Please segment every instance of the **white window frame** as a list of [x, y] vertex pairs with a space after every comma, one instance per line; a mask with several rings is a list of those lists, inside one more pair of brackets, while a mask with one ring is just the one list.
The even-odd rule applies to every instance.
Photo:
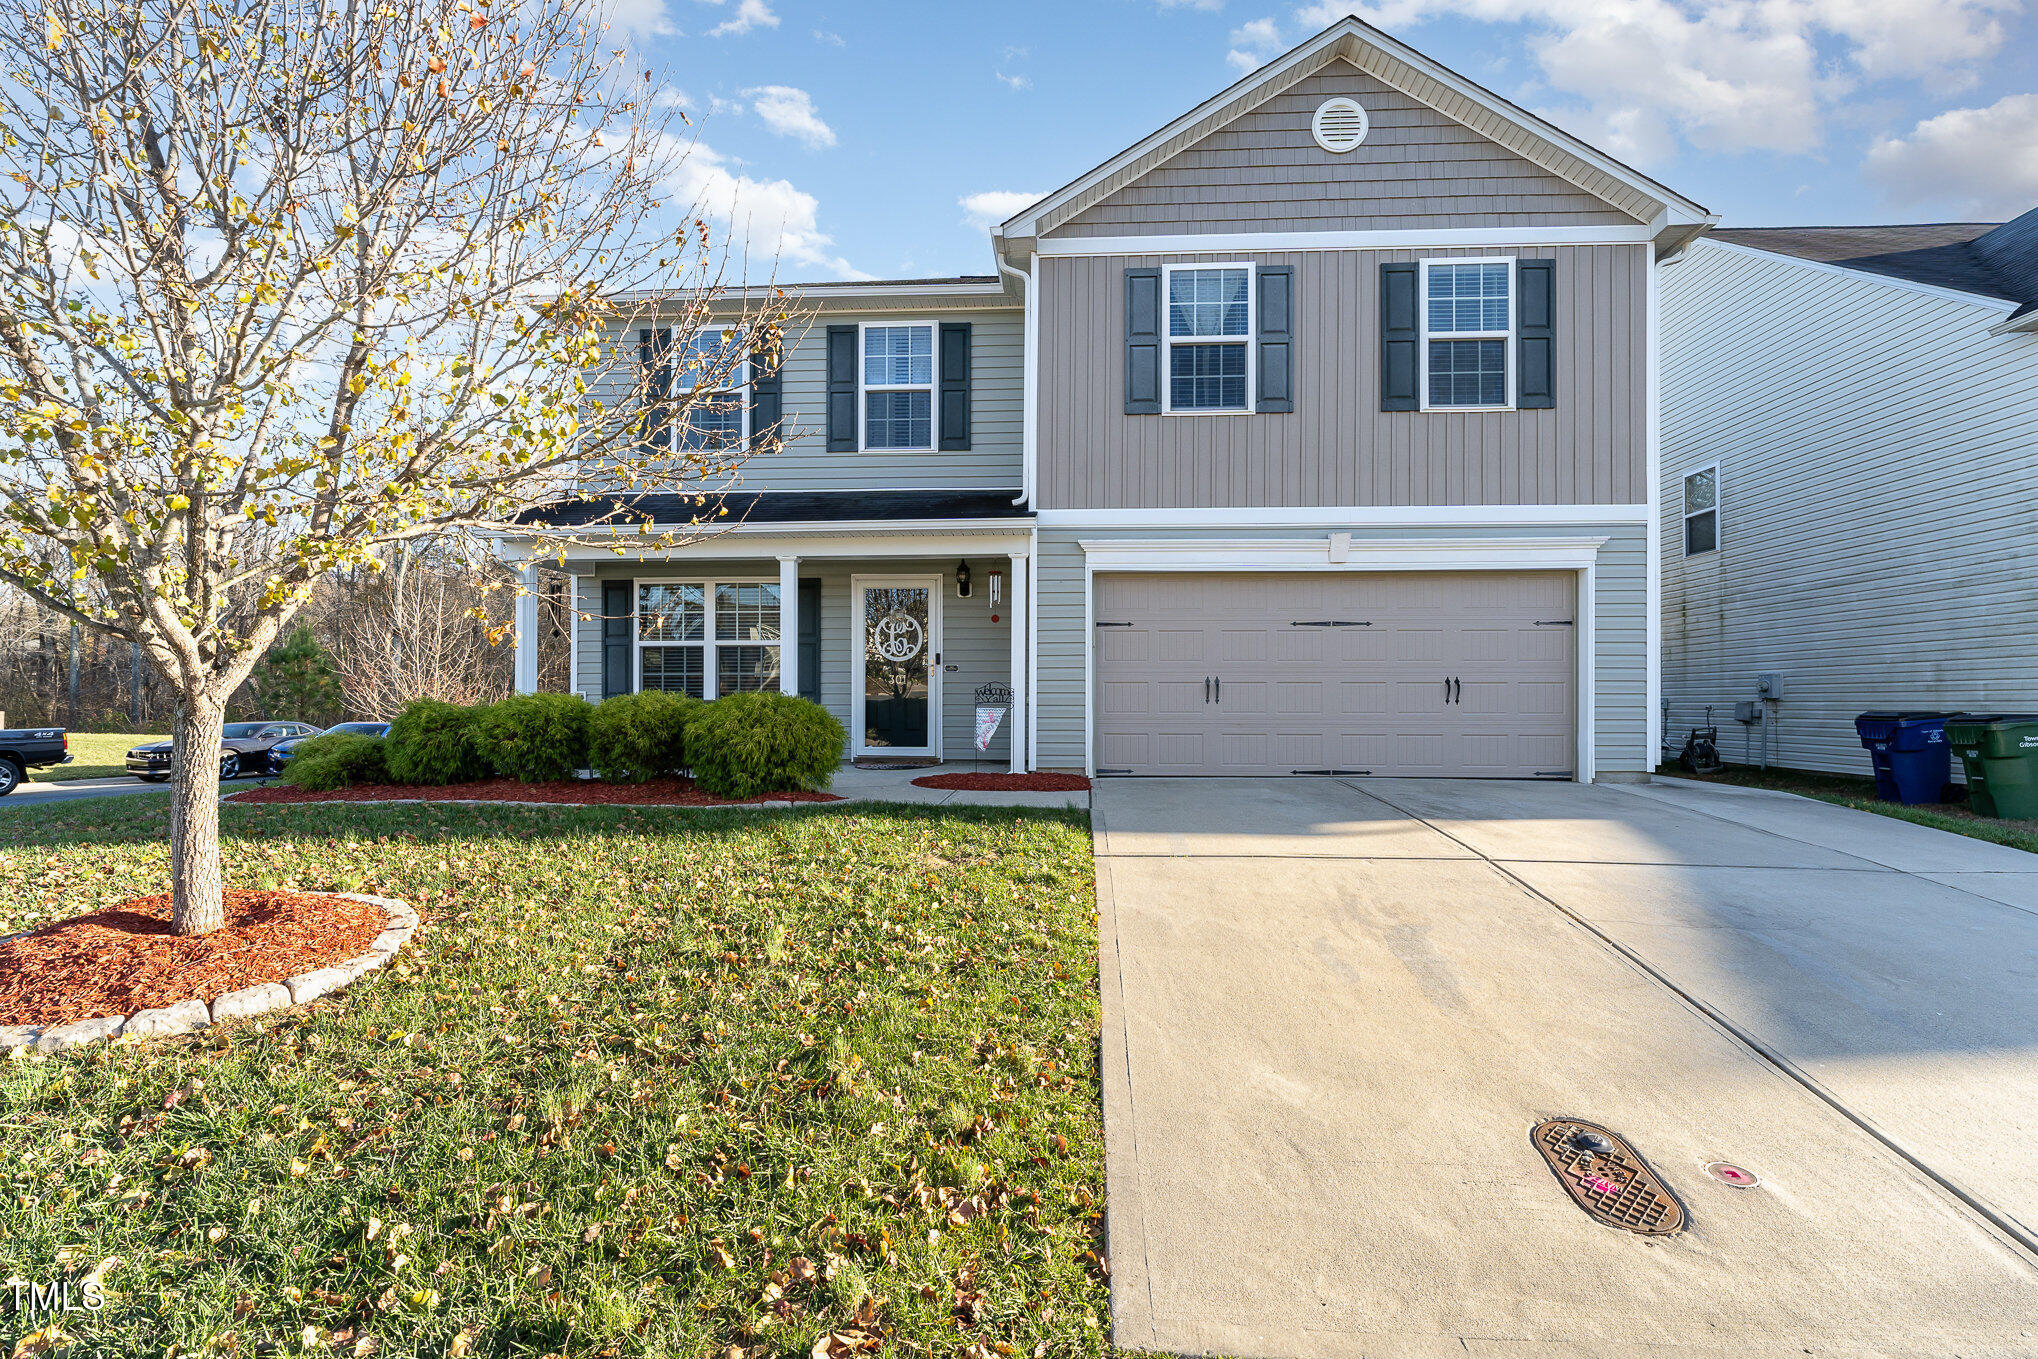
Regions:
[[[1723, 540], [1721, 536], [1723, 493], [1719, 462], [1693, 466], [1680, 473], [1680, 555], [1685, 558], [1715, 554], [1720, 551]], [[1711, 508], [1694, 511], [1688, 509], [1688, 483], [1691, 478], [1707, 472], [1712, 472], [1714, 499]], [[1689, 548], [1689, 521], [1698, 515], [1712, 513], [1714, 522], [1713, 547], [1694, 554]]]
[[[1419, 328], [1418, 370], [1419, 410], [1443, 413], [1470, 413], [1517, 410], [1517, 339], [1519, 303], [1518, 258], [1513, 256], [1424, 258], [1420, 261], [1418, 306]], [[1429, 322], [1430, 278], [1432, 267], [1486, 265], [1508, 265], [1507, 328], [1503, 331], [1431, 331]], [[1505, 370], [1505, 402], [1498, 405], [1434, 405], [1431, 401], [1430, 370], [1430, 341], [1502, 339]]]
[[[633, 692], [643, 692], [644, 686], [642, 655], [647, 648], [699, 647], [703, 658], [703, 701], [711, 701], [719, 696], [718, 649], [723, 646], [780, 647], [780, 673], [783, 675], [786, 607], [780, 579], [775, 576], [681, 575], [631, 578], [634, 652]], [[717, 634], [716, 588], [726, 585], [767, 585], [781, 590], [780, 609], [781, 636], [776, 640], [722, 639]], [[703, 589], [706, 614], [703, 639], [695, 643], [643, 638], [641, 620], [643, 615], [641, 591], [646, 586], [698, 585]], [[757, 692], [779, 692], [776, 688]]]
[[[740, 410], [739, 442], [730, 451], [738, 452], [749, 449], [751, 438], [752, 400], [751, 393], [752, 361], [746, 352], [730, 377], [740, 377], [740, 381], [729, 387], [714, 389], [710, 397], [733, 391], [738, 399]], [[683, 421], [674, 428], [674, 452], [695, 451], [685, 448], [681, 442], [686, 433]], [[746, 332], [743, 327], [729, 327], [728, 331], [732, 337], [729, 344], [742, 345]], [[710, 332], [719, 335], [723, 330], [704, 324], [692, 332], [695, 336]], [[676, 367], [673, 379], [676, 385], [683, 375]]]
[[[1187, 416], [1235, 416], [1255, 414], [1257, 398], [1257, 264], [1249, 261], [1172, 263], [1163, 266], [1160, 327], [1163, 342], [1160, 371], [1163, 414]], [[1245, 336], [1201, 337], [1176, 337], [1171, 334], [1170, 307], [1173, 275], [1177, 272], [1197, 272], [1241, 269], [1247, 273], [1247, 326]], [[1172, 401], [1172, 350], [1178, 345], [1199, 347], [1242, 343], [1246, 350], [1246, 392], [1244, 405], [1239, 408], [1174, 408]]]
[[[860, 451], [887, 453], [934, 452], [939, 442], [939, 394], [941, 378], [940, 327], [937, 321], [929, 319], [886, 319], [859, 322], [856, 363], [858, 395], [857, 406], [857, 445]], [[907, 328], [922, 327], [929, 330], [931, 349], [930, 381], [926, 384], [867, 384], [867, 332], [873, 328]], [[873, 447], [868, 444], [867, 398], [871, 393], [912, 392], [924, 390], [929, 394], [929, 441], [926, 445]]]

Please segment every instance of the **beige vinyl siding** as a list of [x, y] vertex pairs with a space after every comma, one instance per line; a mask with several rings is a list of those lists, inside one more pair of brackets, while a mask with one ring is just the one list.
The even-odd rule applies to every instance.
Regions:
[[[1344, 61], [1338, 61], [1304, 78], [1047, 233], [1055, 238], [1215, 232], [1422, 229], [1445, 227], [1634, 225], [1638, 219]], [[1359, 148], [1340, 154], [1329, 153], [1315, 142], [1311, 122], [1317, 106], [1334, 95], [1355, 98], [1370, 116], [1370, 132]]]
[[[1039, 505], [1046, 508], [1635, 504], [1646, 501], [1646, 301], [1649, 248], [1635, 245], [1549, 247], [1513, 250], [1355, 251], [1043, 258], [1041, 265]], [[1379, 266], [1385, 262], [1501, 255], [1555, 259], [1558, 339], [1555, 409], [1484, 413], [1382, 412], [1379, 408]], [[1124, 270], [1131, 267], [1243, 259], [1295, 267], [1295, 412], [1289, 415], [1124, 415]]]
[[[1786, 687], [1769, 734], [1772, 764], [1865, 775], [1870, 766], [1851, 725], [1857, 713], [1878, 709], [2038, 711], [2038, 340], [1988, 335], [2004, 309], [1707, 242], [1663, 270], [1663, 683], [1672, 745], [1714, 704], [1726, 759], [1759, 758], [1759, 731], [1745, 744], [1732, 704], [1754, 698], [1757, 674], [1781, 673]], [[1686, 560], [1682, 540], [1682, 476], [1715, 461], [1721, 469], [1720, 550]]]
[[[986, 752], [975, 751], [974, 690], [991, 681], [1010, 682], [1010, 611], [999, 608], [1000, 622], [993, 624], [984, 582], [990, 570], [1011, 570], [1007, 557], [996, 555], [970, 559], [977, 590], [969, 600], [955, 595], [954, 560], [883, 558], [869, 561], [821, 560], [801, 563], [800, 578], [822, 581], [821, 702], [848, 727], [851, 719], [853, 628], [852, 575], [939, 576], [942, 589], [942, 662], [957, 669], [944, 672], [941, 717], [945, 759], [1010, 761], [1009, 716]], [[777, 579], [778, 563], [774, 558], [761, 561], [605, 563], [581, 579], [581, 613], [586, 616], [578, 625], [578, 692], [594, 703], [601, 701], [601, 580], [619, 577], [671, 579]]]
[[[1372, 539], [1406, 540], [1427, 537], [1606, 537], [1596, 564], [1594, 749], [1599, 778], [1637, 773], [1651, 767], [1647, 742], [1646, 529], [1635, 525], [1548, 525], [1455, 529], [1445, 533], [1405, 529], [1351, 529], [1355, 545]], [[1085, 559], [1079, 540], [1179, 538], [1186, 541], [1237, 538], [1237, 530], [1095, 529], [1042, 528], [1039, 533], [1039, 578], [1036, 594], [1039, 609], [1038, 766], [1044, 769], [1081, 769], [1085, 762], [1086, 672]], [[1322, 527], [1250, 531], [1253, 538], [1322, 539], [1349, 526], [1328, 524]]]
[[[783, 378], [783, 400], [789, 435], [778, 453], [750, 457], [740, 465], [737, 487], [752, 491], [809, 491], [887, 489], [1016, 489], [1023, 481], [1023, 312], [1015, 309], [969, 310], [930, 307], [924, 312], [831, 313], [803, 321], [790, 333]], [[826, 334], [828, 325], [918, 320], [972, 324], [972, 447], [966, 451], [903, 452], [887, 450], [828, 452], [826, 445]], [[637, 339], [634, 325], [619, 340], [619, 359], [593, 395], [607, 402], [615, 401], [634, 378]]]

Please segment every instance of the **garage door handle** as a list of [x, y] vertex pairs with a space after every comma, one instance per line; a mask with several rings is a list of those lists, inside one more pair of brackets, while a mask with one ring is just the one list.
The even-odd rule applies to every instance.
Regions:
[[1206, 677], [1204, 682], [1205, 684], [1205, 701], [1206, 705], [1210, 703], [1211, 699], [1211, 681], [1210, 677]]
[[1221, 705], [1221, 677], [1214, 678], [1215, 701]]
[[1454, 689], [1453, 703], [1462, 703], [1462, 683], [1461, 679], [1454, 677], [1452, 682]]

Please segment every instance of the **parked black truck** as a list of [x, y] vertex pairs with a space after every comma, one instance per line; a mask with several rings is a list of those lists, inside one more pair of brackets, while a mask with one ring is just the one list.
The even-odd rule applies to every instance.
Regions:
[[68, 749], [68, 736], [63, 728], [0, 729], [0, 797], [10, 793], [27, 779], [27, 770], [71, 762], [72, 757]]

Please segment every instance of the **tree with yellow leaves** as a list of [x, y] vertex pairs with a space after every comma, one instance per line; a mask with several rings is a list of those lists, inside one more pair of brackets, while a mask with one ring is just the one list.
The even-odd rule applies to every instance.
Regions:
[[[606, 488], [710, 490], [748, 450], [671, 437], [748, 362], [775, 363], [787, 319], [776, 299], [707, 320], [729, 252], [694, 209], [664, 191], [686, 146], [656, 110], [650, 74], [630, 69], [574, 0], [33, 0], [0, 16], [0, 575], [66, 617], [140, 645], [177, 693], [170, 830], [175, 929], [198, 934], [223, 923], [216, 758], [227, 700], [329, 572], [376, 567], [392, 546], [430, 536], [499, 532], [586, 492], [593, 467]], [[676, 380], [621, 343], [637, 311], [656, 307], [689, 364]]]

